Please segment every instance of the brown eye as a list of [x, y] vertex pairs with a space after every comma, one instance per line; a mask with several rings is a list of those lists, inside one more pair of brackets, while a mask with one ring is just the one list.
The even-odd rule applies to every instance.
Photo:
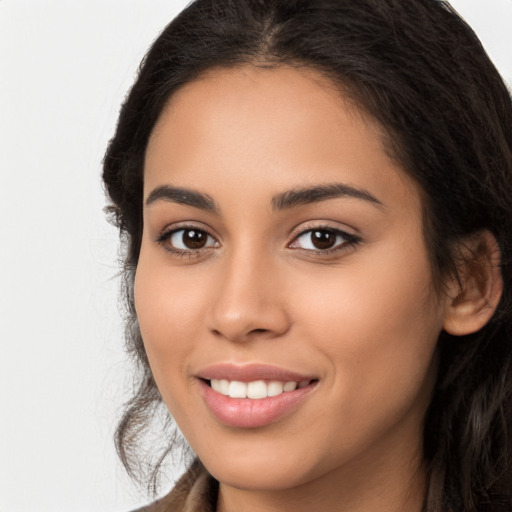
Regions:
[[207, 239], [207, 235], [203, 232], [196, 230], [184, 230], [182, 237], [183, 244], [190, 249], [199, 249], [203, 247], [206, 243]]
[[192, 228], [186, 228], [174, 231], [169, 238], [171, 246], [175, 249], [185, 251], [198, 250], [209, 247], [216, 247], [216, 242], [213, 237], [203, 230]]
[[313, 246], [317, 249], [329, 249], [333, 247], [336, 243], [337, 235], [335, 231], [329, 230], [324, 229], [322, 230], [315, 230], [310, 232], [311, 242]]
[[355, 236], [340, 230], [327, 228], [316, 228], [307, 230], [298, 235], [290, 245], [291, 248], [297, 248], [305, 250], [318, 251], [327, 251], [331, 249], [335, 249], [357, 244], [360, 240], [359, 238]]

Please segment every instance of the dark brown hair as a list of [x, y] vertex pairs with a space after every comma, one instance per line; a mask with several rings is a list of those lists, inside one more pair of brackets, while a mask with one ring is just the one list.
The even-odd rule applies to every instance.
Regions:
[[[142, 468], [137, 445], [162, 401], [151, 374], [133, 307], [133, 280], [138, 261], [142, 231], [143, 160], [149, 136], [167, 101], [179, 88], [213, 67], [292, 65], [312, 68], [326, 75], [384, 128], [392, 153], [409, 175], [420, 184], [424, 194], [425, 234], [437, 283], [456, 273], [457, 256], [452, 249], [456, 241], [484, 229], [491, 231], [499, 243], [504, 291], [494, 317], [479, 333], [455, 338], [443, 332], [439, 341], [440, 371], [424, 429], [424, 456], [429, 479], [425, 510], [429, 512], [512, 511], [512, 310], [512, 108], [510, 94], [471, 28], [442, 0], [196, 0], [168, 25], [147, 53], [134, 85], [122, 106], [118, 126], [104, 159], [104, 181], [112, 203], [110, 210], [122, 234], [125, 250], [124, 279], [128, 312], [126, 339], [140, 370], [137, 387], [117, 430], [117, 445], [121, 458], [133, 476]], [[165, 450], [146, 466], [153, 477], [171, 446], [171, 436]], [[163, 432], [170, 436], [170, 419], [166, 415]]]

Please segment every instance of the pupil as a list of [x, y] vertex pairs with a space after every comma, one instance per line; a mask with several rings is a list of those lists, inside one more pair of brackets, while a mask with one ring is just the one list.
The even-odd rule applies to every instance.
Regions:
[[196, 230], [189, 230], [184, 232], [183, 237], [183, 242], [186, 247], [190, 249], [198, 249], [203, 248], [206, 243], [207, 238], [206, 234], [200, 231]]
[[328, 249], [334, 246], [336, 239], [336, 235], [333, 231], [323, 230], [321, 231], [316, 231], [312, 232], [312, 242], [314, 246], [318, 249]]

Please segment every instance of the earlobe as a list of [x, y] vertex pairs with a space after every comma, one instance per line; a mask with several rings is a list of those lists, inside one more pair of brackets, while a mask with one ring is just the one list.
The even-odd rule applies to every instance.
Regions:
[[493, 315], [501, 297], [503, 288], [503, 283], [500, 268], [500, 250], [495, 238], [489, 231], [482, 231], [465, 240], [460, 246], [461, 263], [458, 268], [458, 279], [454, 278], [449, 286], [446, 309], [443, 327], [447, 333], [458, 336], [474, 333], [486, 325]]

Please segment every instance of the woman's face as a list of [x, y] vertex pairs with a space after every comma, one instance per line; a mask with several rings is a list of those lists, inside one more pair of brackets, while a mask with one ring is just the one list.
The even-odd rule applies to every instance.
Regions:
[[419, 188], [387, 154], [378, 127], [342, 97], [328, 81], [312, 71], [287, 68], [266, 69], [248, 68], [215, 71], [181, 89], [170, 101], [153, 131], [146, 154], [144, 192], [144, 232], [135, 283], [136, 309], [148, 357], [158, 388], [184, 435], [207, 468], [222, 484], [243, 489], [283, 490], [333, 478], [356, 490], [359, 480], [369, 481], [373, 472], [407, 479], [420, 462], [422, 423], [435, 376], [435, 348], [447, 306], [435, 293], [422, 230]]

